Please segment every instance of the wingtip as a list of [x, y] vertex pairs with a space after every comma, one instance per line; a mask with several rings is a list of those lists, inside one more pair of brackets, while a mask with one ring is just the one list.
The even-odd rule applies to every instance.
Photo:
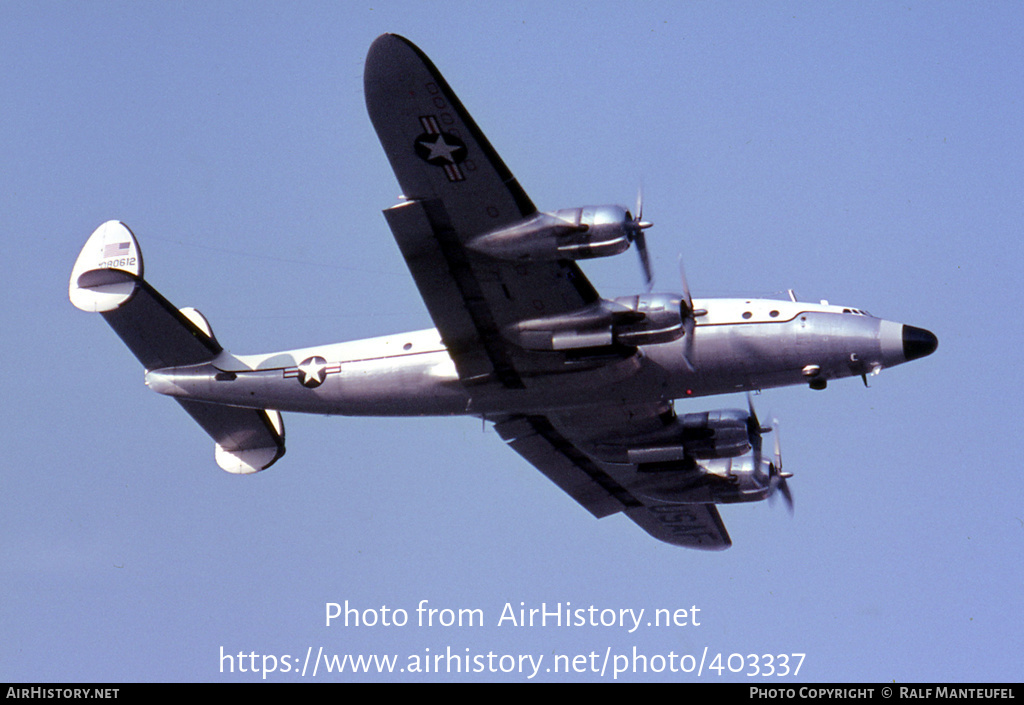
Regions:
[[[364, 66], [364, 87], [367, 93], [376, 86], [382, 77], [393, 71], [396, 65], [402, 63], [400, 58], [406, 49], [411, 49], [413, 53], [422, 56], [422, 52], [410, 41], [401, 35], [386, 33], [378, 36], [371, 44], [368, 50]], [[403, 73], [403, 69], [398, 72]]]
[[416, 45], [407, 38], [401, 35], [393, 33], [383, 33], [376, 38], [371, 44], [370, 49], [371, 54], [376, 49], [386, 49], [391, 44], [397, 43], [405, 45], [409, 47], [418, 53], [422, 53]]

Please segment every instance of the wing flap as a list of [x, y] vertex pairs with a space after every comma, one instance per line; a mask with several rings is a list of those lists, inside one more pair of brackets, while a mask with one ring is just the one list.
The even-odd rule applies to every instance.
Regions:
[[508, 359], [495, 322], [465, 255], [465, 250], [459, 246], [442, 203], [436, 200], [428, 201], [408, 201], [384, 211], [385, 216], [434, 321], [462, 379], [468, 383], [487, 378], [496, 372], [506, 386], [519, 387], [523, 385]]
[[630, 506], [636, 506], [640, 503], [592, 461], [558, 434], [544, 417], [525, 417], [519, 416], [497, 423], [495, 429], [506, 443], [596, 517], [600, 518], [622, 511]]

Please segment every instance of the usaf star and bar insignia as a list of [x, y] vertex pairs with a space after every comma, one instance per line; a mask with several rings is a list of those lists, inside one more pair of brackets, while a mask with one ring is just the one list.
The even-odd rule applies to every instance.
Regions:
[[458, 137], [450, 133], [441, 130], [437, 117], [433, 115], [419, 117], [423, 132], [414, 140], [414, 148], [417, 155], [429, 164], [443, 168], [449, 181], [464, 181], [465, 177], [461, 164], [466, 158], [468, 150], [464, 142]]
[[304, 387], [315, 388], [321, 385], [326, 379], [327, 375], [341, 372], [341, 363], [328, 364], [324, 357], [314, 356], [305, 359], [296, 367], [285, 368], [282, 375], [286, 378], [296, 378]]

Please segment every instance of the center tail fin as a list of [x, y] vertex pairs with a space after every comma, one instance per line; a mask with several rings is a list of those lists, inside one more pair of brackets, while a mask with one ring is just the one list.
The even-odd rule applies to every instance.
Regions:
[[[148, 371], [210, 362], [223, 351], [206, 319], [195, 309], [177, 309], [144, 280], [142, 254], [135, 236], [127, 226], [117, 221], [108, 221], [100, 226], [87, 241], [74, 265], [69, 285], [69, 299], [80, 310], [100, 313]], [[179, 399], [182, 406], [216, 442], [215, 457], [219, 466], [231, 473], [252, 473], [269, 467], [285, 453], [283, 420], [276, 410], [250, 409]]]

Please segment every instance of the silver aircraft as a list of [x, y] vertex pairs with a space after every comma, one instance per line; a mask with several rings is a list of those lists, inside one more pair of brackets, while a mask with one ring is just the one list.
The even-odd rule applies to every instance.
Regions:
[[437, 328], [267, 354], [235, 355], [221, 347], [206, 319], [196, 309], [174, 307], [145, 281], [140, 246], [128, 226], [114, 220], [103, 224], [90, 236], [73, 268], [68, 293], [76, 308], [100, 313], [145, 367], [148, 388], [174, 398], [214, 440], [216, 463], [231, 473], [252, 473], [269, 467], [285, 453], [282, 411], [371, 416], [472, 415], [492, 423], [503, 440], [597, 518], [622, 512], [654, 537], [678, 546], [721, 550], [731, 543], [715, 504], [764, 500], [777, 491], [791, 502], [775, 433], [772, 451], [763, 450], [762, 436], [770, 431], [749, 408], [677, 414], [672, 400], [801, 384], [820, 390], [832, 379], [867, 375], [933, 353], [938, 341], [930, 331], [873, 317], [859, 308], [770, 299], [692, 299], [683, 280], [682, 293], [646, 293], [614, 299], [601, 298], [575, 261], [618, 254], [635, 244], [647, 279], [651, 281], [640, 203], [635, 214], [619, 206], [594, 206], [539, 212], [431, 61], [413, 44], [398, 35], [381, 35], [370, 48], [363, 75], [368, 112], [404, 195], [383, 212]]

